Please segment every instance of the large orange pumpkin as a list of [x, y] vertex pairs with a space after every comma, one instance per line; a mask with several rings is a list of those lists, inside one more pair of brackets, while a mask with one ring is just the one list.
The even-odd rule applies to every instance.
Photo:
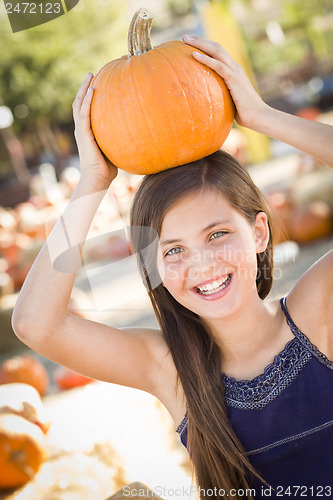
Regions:
[[38, 427], [27, 420], [17, 415], [11, 414], [0, 414], [0, 489], [5, 489], [18, 487], [29, 481], [36, 473], [39, 469], [45, 457], [42, 431]]
[[95, 76], [92, 85], [95, 89], [91, 110], [91, 125], [98, 145], [109, 160], [119, 168], [135, 174], [149, 174], [197, 160], [214, 152], [220, 148], [230, 132], [234, 118], [234, 106], [228, 90], [222, 78], [213, 71], [193, 58], [193, 48], [180, 41], [167, 42], [153, 48], [149, 36], [153, 16], [145, 9], [140, 9], [134, 16], [130, 26], [128, 38], [129, 54], [106, 64]]

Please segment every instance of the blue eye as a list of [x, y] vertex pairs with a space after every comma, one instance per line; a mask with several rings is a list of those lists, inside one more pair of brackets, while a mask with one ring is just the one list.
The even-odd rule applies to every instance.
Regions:
[[211, 235], [210, 240], [213, 239], [215, 239], [225, 235], [225, 234], [229, 234], [228, 233], [227, 231], [217, 231], [215, 232]]
[[183, 250], [179, 247], [173, 247], [173, 248], [167, 251], [165, 255], [166, 256], [171, 255], [175, 255], [181, 252]]

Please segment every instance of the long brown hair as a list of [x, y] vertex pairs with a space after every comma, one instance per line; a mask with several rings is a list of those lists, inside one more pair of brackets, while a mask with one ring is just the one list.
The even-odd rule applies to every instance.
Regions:
[[[144, 177], [132, 203], [130, 219], [132, 250], [137, 253], [140, 272], [145, 283], [158, 321], [173, 359], [186, 399], [188, 418], [188, 447], [198, 484], [203, 491], [216, 488], [226, 491], [251, 488], [251, 479], [255, 476], [262, 480], [249, 461], [242, 446], [228, 421], [221, 372], [221, 356], [212, 334], [200, 317], [177, 302], [162, 284], [156, 266], [156, 252], [163, 219], [169, 209], [188, 194], [209, 188], [222, 193], [234, 208], [245, 217], [250, 224], [254, 224], [257, 213], [266, 212], [271, 233], [270, 215], [262, 195], [253, 182], [248, 172], [229, 154], [220, 150], [215, 153], [195, 162]], [[257, 272], [256, 283], [259, 296], [264, 299], [270, 291], [272, 284], [272, 238], [271, 234], [266, 250], [257, 256]], [[144, 253], [148, 247], [154, 251]]]

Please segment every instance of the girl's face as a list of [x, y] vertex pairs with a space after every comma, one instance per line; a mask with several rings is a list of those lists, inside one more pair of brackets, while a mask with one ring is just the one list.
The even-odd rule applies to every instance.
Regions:
[[269, 234], [266, 214], [261, 212], [257, 215], [255, 224], [251, 225], [239, 212], [235, 210], [223, 195], [214, 190], [202, 190], [190, 194], [173, 206], [166, 214], [162, 222], [158, 260], [158, 269], [164, 285], [175, 299], [184, 306], [204, 319], [219, 319], [233, 314], [252, 296], [258, 297], [256, 286], [257, 263], [256, 254], [264, 251], [267, 245]]

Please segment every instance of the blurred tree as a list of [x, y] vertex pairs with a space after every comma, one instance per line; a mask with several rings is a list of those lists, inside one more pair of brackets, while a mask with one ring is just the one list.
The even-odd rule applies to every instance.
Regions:
[[[310, 73], [302, 75], [303, 66], [308, 65], [308, 69], [314, 72], [323, 71], [318, 66], [326, 66], [327, 74], [331, 71], [333, 56], [332, 48], [333, 38], [333, 0], [230, 0], [231, 9], [234, 15], [238, 20], [242, 29], [251, 61], [262, 90], [267, 97], [275, 93], [282, 93], [276, 82], [278, 78], [282, 79], [293, 71], [299, 74], [299, 79], [303, 81], [311, 77]], [[267, 81], [263, 86], [261, 76], [267, 77]]]
[[0, 45], [2, 49], [0, 64], [0, 94], [4, 102], [12, 111], [15, 119], [14, 126], [17, 132], [36, 126], [42, 141], [47, 142], [49, 138], [47, 131], [49, 124], [65, 123], [71, 120], [71, 104], [74, 99], [78, 89], [88, 71], [95, 72], [105, 63], [126, 53], [127, 29], [131, 15], [126, 10], [126, 3], [121, 2], [100, 0], [88, 1], [81, 0], [78, 6], [65, 15], [41, 26], [12, 34], [6, 15], [0, 16]]
[[171, 13], [173, 14], [182, 16], [187, 14], [193, 10], [193, 8], [195, 0], [167, 0], [166, 4]]

